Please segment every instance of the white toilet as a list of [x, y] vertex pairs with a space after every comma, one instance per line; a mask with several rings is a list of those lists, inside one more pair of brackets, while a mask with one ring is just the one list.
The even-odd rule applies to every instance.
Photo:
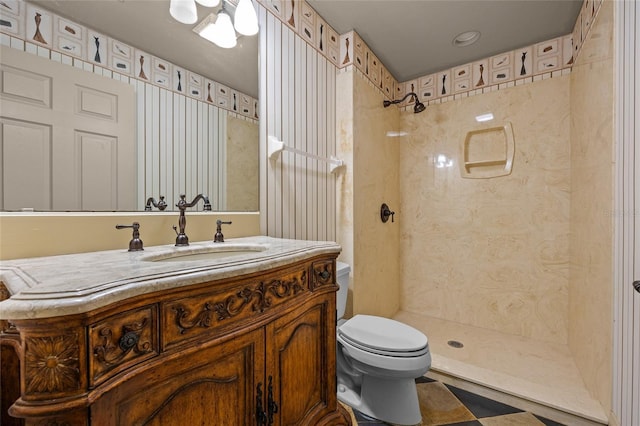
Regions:
[[340, 288], [337, 295], [337, 365], [338, 399], [364, 414], [382, 421], [399, 425], [416, 425], [422, 423], [418, 400], [415, 379], [425, 374], [432, 365], [427, 336], [417, 330], [405, 324], [387, 318], [365, 315], [357, 315], [346, 321], [340, 318], [344, 316], [348, 290], [350, 266], [337, 261], [337, 280]]

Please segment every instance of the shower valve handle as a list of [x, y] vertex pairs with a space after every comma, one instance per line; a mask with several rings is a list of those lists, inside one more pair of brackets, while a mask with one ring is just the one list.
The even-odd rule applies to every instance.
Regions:
[[391, 221], [394, 222], [394, 218], [395, 212], [390, 210], [387, 204], [383, 203], [381, 207], [380, 214], [381, 219], [384, 224], [388, 221], [389, 216], [391, 216]]

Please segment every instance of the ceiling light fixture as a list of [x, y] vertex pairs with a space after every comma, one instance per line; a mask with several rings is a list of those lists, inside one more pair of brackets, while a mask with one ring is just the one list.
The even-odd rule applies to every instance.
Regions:
[[257, 15], [251, 0], [239, 0], [235, 13], [234, 26], [235, 30], [240, 34], [248, 36], [254, 35], [259, 31]]
[[220, 1], [221, 0], [196, 0], [197, 2], [198, 3], [205, 7], [215, 7], [219, 5]]
[[235, 47], [237, 43], [237, 39], [231, 19], [230, 15], [225, 11], [223, 3], [223, 8], [218, 12], [212, 39], [209, 39], [221, 48], [230, 48]]
[[[236, 30], [239, 34], [248, 36], [255, 35], [259, 30], [257, 14], [253, 4], [252, 0], [239, 0], [235, 10], [234, 23], [232, 23], [231, 17], [225, 9], [226, 4], [224, 0], [171, 0], [170, 5], [170, 15], [179, 22], [186, 24], [194, 24], [197, 20], [197, 11], [196, 2], [205, 7], [214, 7], [222, 2], [222, 8], [218, 11], [217, 15], [210, 14], [192, 30], [204, 38], [223, 48], [234, 48], [237, 44]], [[233, 5], [229, 0], [226, 3]]]
[[194, 24], [197, 20], [197, 10], [196, 5], [194, 0], [170, 0], [170, 7], [169, 11], [171, 16], [179, 22], [186, 24]]
[[457, 47], [462, 47], [470, 45], [474, 43], [479, 40], [481, 33], [478, 31], [468, 31], [457, 35], [453, 40], [453, 45]]

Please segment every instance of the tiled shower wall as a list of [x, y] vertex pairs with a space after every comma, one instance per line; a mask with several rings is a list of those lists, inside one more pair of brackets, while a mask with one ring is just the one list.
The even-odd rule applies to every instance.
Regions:
[[613, 210], [614, 184], [614, 114], [615, 70], [613, 37], [614, 29], [614, 1], [605, 1], [596, 16], [578, 59], [574, 65], [571, 77], [571, 195], [570, 234], [571, 274], [569, 285], [569, 346], [587, 387], [607, 411], [611, 408], [612, 361], [613, 251], [614, 221], [620, 220]]
[[[408, 135], [400, 139], [400, 215], [401, 238], [400, 272], [402, 310], [553, 343], [567, 344], [569, 267], [570, 119], [570, 76], [563, 76], [504, 90], [431, 106], [422, 114], [405, 113], [401, 115], [401, 127]], [[465, 141], [470, 132], [502, 126], [507, 123], [513, 128], [515, 150], [512, 171], [508, 176], [472, 179], [464, 177]], [[491, 111], [495, 119], [485, 123], [476, 122], [475, 117]], [[483, 143], [505, 144], [504, 137], [487, 136]]]

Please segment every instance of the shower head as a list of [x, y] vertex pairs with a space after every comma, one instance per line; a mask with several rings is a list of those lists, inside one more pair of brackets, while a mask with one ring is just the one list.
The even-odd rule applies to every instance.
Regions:
[[390, 100], [385, 100], [383, 101], [383, 105], [385, 108], [392, 104], [396, 104], [404, 102], [408, 97], [413, 96], [413, 97], [415, 101], [414, 109], [414, 113], [419, 113], [425, 110], [426, 109], [425, 105], [421, 102], [420, 102], [416, 93], [412, 92], [406, 94], [402, 99], [398, 100], [388, 101]]

